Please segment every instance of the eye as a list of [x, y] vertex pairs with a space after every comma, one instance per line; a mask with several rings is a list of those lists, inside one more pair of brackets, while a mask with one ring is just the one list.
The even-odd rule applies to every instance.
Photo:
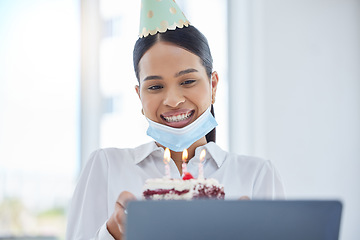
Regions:
[[195, 80], [186, 80], [182, 82], [181, 85], [189, 85], [197, 81]]
[[163, 88], [163, 86], [159, 85], [152, 85], [154, 86], [150, 86], [146, 89], [154, 91], [155, 90], [159, 90]]

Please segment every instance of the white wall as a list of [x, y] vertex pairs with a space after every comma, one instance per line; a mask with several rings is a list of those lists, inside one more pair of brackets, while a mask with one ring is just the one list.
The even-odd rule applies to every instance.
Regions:
[[[249, 91], [246, 100], [248, 106], [246, 117], [243, 110], [230, 105], [230, 113], [242, 112], [241, 116], [233, 116], [237, 118], [247, 118], [240, 128], [247, 129], [249, 143], [245, 144], [230, 144], [232, 151], [255, 155], [270, 159], [275, 163], [283, 177], [289, 199], [339, 199], [343, 201], [344, 209], [341, 230], [341, 239], [357, 239], [360, 235], [360, 61], [360, 1], [354, 0], [257, 0], [253, 1], [241, 0], [237, 7], [246, 7], [248, 16], [238, 26], [248, 34], [238, 47], [247, 49], [246, 63], [240, 63], [236, 70], [238, 72], [245, 67], [251, 68], [246, 75], [247, 79], [236, 80]], [[244, 12], [244, 9], [234, 9], [229, 12], [231, 20], [235, 12]], [[241, 135], [241, 132], [232, 132], [236, 135]], [[230, 5], [236, 1], [229, 1]], [[244, 53], [238, 51], [239, 56]], [[235, 71], [229, 68], [230, 73]]]

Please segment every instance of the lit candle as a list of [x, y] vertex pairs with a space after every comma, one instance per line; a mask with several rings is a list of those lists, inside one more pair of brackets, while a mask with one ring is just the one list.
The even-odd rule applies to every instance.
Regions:
[[204, 149], [203, 149], [200, 154], [199, 170], [198, 178], [201, 179], [205, 178], [204, 177], [203, 167], [203, 163], [205, 159], [206, 154], [206, 150]]
[[170, 178], [170, 169], [169, 164], [171, 156], [170, 155], [170, 151], [167, 147], [164, 152], [164, 160], [163, 160], [165, 164], [165, 176], [168, 178]]
[[182, 154], [182, 175], [183, 177], [186, 171], [187, 173], [187, 168], [186, 164], [188, 156], [188, 152], [187, 149], [184, 149], [183, 153]]

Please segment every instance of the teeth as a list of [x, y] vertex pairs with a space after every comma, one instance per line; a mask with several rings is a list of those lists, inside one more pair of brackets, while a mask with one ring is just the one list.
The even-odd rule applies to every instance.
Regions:
[[177, 122], [182, 121], [190, 117], [191, 113], [190, 111], [190, 113], [177, 115], [177, 116], [164, 117], [167, 122]]

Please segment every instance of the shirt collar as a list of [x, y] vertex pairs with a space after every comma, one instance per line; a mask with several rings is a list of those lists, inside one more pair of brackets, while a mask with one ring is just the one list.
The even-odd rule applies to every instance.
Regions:
[[[205, 148], [207, 152], [206, 157], [206, 159], [213, 159], [219, 168], [222, 165], [225, 160], [226, 156], [226, 152], [219, 147], [218, 145], [213, 142], [210, 142], [206, 144], [195, 149], [195, 156], [199, 156], [201, 151], [201, 150]], [[137, 164], [141, 162], [145, 159], [150, 155], [154, 153], [159, 151], [161, 157], [162, 156], [164, 151], [165, 150], [161, 147], [157, 146], [155, 142], [151, 140], [151, 142], [141, 145], [135, 148], [135, 164]]]
[[202, 149], [206, 149], [207, 153], [206, 155], [206, 159], [210, 159], [214, 160], [218, 167], [219, 169], [225, 160], [226, 156], [226, 152], [220, 148], [217, 144], [213, 142], [210, 142], [206, 144], [197, 148], [195, 151], [195, 156], [199, 156]]
[[145, 159], [151, 154], [158, 151], [162, 152], [164, 151], [162, 147], [157, 146], [155, 142], [153, 141], [144, 144], [139, 146], [134, 149], [135, 159], [135, 164], [137, 164], [141, 162]]

